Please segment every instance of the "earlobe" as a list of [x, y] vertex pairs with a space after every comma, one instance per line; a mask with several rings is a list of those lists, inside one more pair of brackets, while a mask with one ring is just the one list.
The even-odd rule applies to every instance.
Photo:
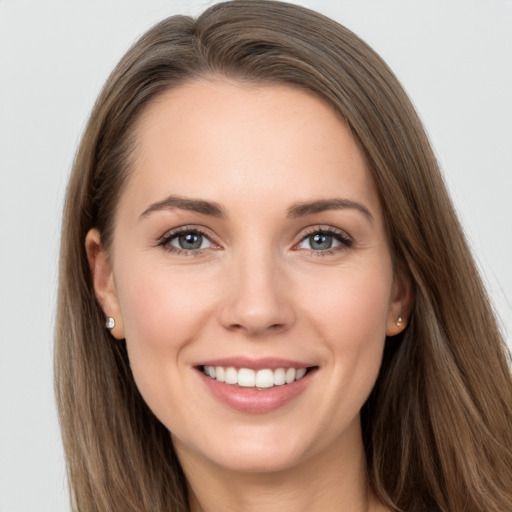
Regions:
[[403, 271], [397, 271], [395, 275], [390, 306], [388, 312], [386, 336], [394, 336], [400, 333], [406, 328], [412, 307], [413, 299], [413, 293], [410, 279]]
[[107, 253], [101, 243], [101, 236], [99, 231], [94, 228], [87, 233], [85, 240], [85, 247], [96, 297], [105, 315], [106, 321], [109, 317], [114, 319], [114, 323], [113, 327], [109, 329], [111, 333], [116, 339], [124, 339], [124, 330], [121, 313], [113, 276], [110, 260]]

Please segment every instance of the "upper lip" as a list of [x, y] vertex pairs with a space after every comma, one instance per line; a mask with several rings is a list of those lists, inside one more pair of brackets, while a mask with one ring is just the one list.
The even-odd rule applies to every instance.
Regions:
[[241, 356], [236, 357], [232, 357], [211, 359], [198, 362], [193, 365], [194, 367], [215, 366], [254, 369], [252, 370], [269, 369], [274, 370], [278, 368], [308, 368], [316, 365], [314, 365], [308, 362], [292, 360], [283, 358], [272, 357], [252, 358]]

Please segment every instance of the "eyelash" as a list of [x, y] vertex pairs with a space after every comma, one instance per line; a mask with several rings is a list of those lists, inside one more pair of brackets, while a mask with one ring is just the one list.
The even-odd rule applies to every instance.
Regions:
[[169, 252], [174, 254], [188, 256], [199, 256], [203, 254], [205, 249], [187, 250], [172, 246], [170, 242], [182, 235], [194, 233], [202, 236], [210, 241], [213, 245], [217, 245], [211, 240], [211, 237], [200, 228], [185, 226], [167, 233], [159, 239], [157, 245]]
[[[297, 247], [301, 243], [311, 236], [317, 234], [330, 236], [339, 242], [339, 245], [329, 249], [324, 250], [298, 249], [296, 250], [305, 250], [316, 256], [327, 256], [348, 249], [353, 246], [353, 239], [344, 232], [330, 227], [314, 226], [302, 235], [300, 239], [293, 247]], [[204, 253], [205, 249], [182, 249], [170, 245], [171, 241], [183, 235], [192, 233], [200, 235], [210, 241], [214, 246], [216, 245], [208, 234], [200, 228], [185, 226], [164, 234], [158, 241], [157, 246], [161, 247], [168, 252], [179, 255], [192, 256], [200, 256]]]
[[329, 249], [323, 250], [301, 249], [308, 251], [315, 256], [328, 256], [350, 248], [353, 246], [354, 242], [352, 238], [344, 232], [331, 227], [314, 226], [301, 236], [300, 240], [293, 246], [295, 247], [311, 236], [318, 234], [330, 236], [332, 237], [340, 243], [339, 245]]

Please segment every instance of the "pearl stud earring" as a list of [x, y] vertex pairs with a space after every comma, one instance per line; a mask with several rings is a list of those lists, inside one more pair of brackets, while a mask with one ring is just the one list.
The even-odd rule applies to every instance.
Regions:
[[115, 320], [113, 317], [109, 316], [106, 321], [105, 323], [105, 327], [110, 330], [112, 330], [115, 326], [116, 325]]
[[396, 323], [399, 327], [402, 324], [403, 320], [401, 316], [399, 316]]

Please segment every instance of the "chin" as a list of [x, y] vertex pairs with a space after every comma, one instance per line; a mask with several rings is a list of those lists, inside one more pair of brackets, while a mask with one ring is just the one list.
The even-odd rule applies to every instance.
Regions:
[[[246, 424], [237, 427], [224, 429], [222, 436], [214, 436], [212, 432], [204, 438], [203, 442], [195, 443], [191, 438], [189, 443], [175, 439], [175, 444], [180, 460], [187, 458], [194, 454], [204, 461], [208, 461], [212, 465], [227, 471], [241, 473], [276, 473], [297, 468], [317, 457], [322, 457], [334, 450], [343, 436], [339, 437], [333, 432], [318, 425], [289, 425], [279, 428], [268, 426], [264, 427]], [[358, 445], [351, 441], [350, 445]]]
[[269, 444], [266, 445], [256, 444], [248, 446], [245, 444], [238, 447], [232, 448], [229, 452], [217, 453], [212, 453], [209, 458], [216, 465], [226, 470], [241, 473], [275, 473], [288, 470], [299, 465], [307, 458], [303, 452], [297, 452], [289, 447], [277, 446]]

